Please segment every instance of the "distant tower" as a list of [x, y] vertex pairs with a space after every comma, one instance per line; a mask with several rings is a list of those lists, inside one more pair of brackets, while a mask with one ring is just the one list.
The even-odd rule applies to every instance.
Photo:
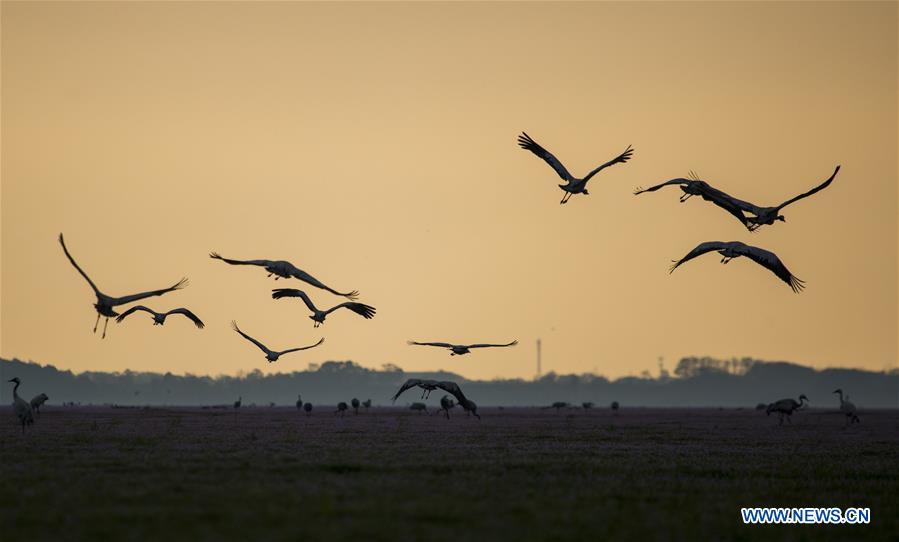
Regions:
[[541, 340], [537, 339], [536, 343], [537, 353], [537, 376], [538, 380], [541, 376]]

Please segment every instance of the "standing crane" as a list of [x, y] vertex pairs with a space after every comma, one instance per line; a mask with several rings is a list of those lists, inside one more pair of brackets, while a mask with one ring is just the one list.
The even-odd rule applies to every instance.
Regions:
[[66, 256], [70, 262], [89, 284], [95, 294], [97, 301], [94, 305], [97, 315], [97, 319], [94, 327], [93, 332], [96, 333], [101, 315], [105, 317], [103, 333], [101, 338], [105, 338], [108, 324], [109, 318], [120, 316], [114, 309], [115, 306], [126, 304], [153, 296], [160, 296], [166, 293], [184, 288], [188, 283], [188, 279], [184, 278], [170, 287], [121, 297], [115, 297], [109, 296], [100, 291], [91, 279], [78, 265], [68, 251], [64, 241], [63, 233], [60, 233], [58, 238]]
[[316, 328], [323, 324], [328, 314], [341, 308], [345, 308], [367, 319], [373, 318], [376, 312], [375, 308], [365, 304], [357, 302], [345, 302], [323, 311], [317, 308], [306, 293], [298, 289], [286, 288], [273, 289], [272, 298], [277, 299], [288, 297], [296, 297], [301, 298], [309, 310], [314, 313], [308, 317], [313, 320]]
[[49, 398], [45, 393], [41, 393], [33, 398], [30, 402], [31, 407], [33, 412], [39, 416], [40, 414], [40, 409], [43, 405]]
[[296, 408], [299, 410], [301, 410], [303, 406], [303, 402], [301, 398], [301, 395], [298, 394], [298, 397], [296, 403]]
[[354, 410], [354, 414], [358, 416], [358, 410], [360, 405], [360, 401], [356, 398], [354, 397], [351, 401], [351, 405]]
[[348, 406], [346, 402], [339, 402], [337, 406], [337, 409], [334, 414], [339, 413], [343, 416], [344, 416], [346, 411], [348, 410]]
[[630, 144], [625, 151], [613, 159], [597, 167], [581, 179], [573, 176], [555, 156], [537, 143], [524, 131], [518, 137], [518, 144], [522, 148], [530, 151], [551, 166], [566, 184], [557, 185], [565, 194], [559, 204], [565, 204], [573, 194], [580, 194], [589, 195], [586, 187], [589, 180], [595, 175], [605, 168], [615, 164], [628, 162], [634, 152]]
[[26, 425], [32, 425], [34, 422], [33, 412], [30, 404], [18, 395], [17, 390], [21, 383], [20, 379], [17, 376], [7, 381], [15, 384], [13, 390], [13, 410], [18, 419], [21, 424], [23, 436], [25, 433], [25, 429]]
[[443, 412], [448, 420], [450, 417], [449, 411], [456, 406], [454, 400], [447, 395], [444, 395], [440, 400], [440, 410], [437, 412]]
[[233, 408], [236, 409], [240, 409], [242, 404], [242, 396], [240, 396], [237, 401], [236, 400], [233, 404]]
[[838, 388], [833, 393], [839, 395], [840, 403], [840, 410], [846, 417], [848, 425], [852, 423], [861, 423], [856, 413], [857, 410], [855, 405], [849, 401], [848, 393], [844, 399], [843, 391]]
[[352, 300], [358, 298], [358, 291], [352, 291], [344, 293], [334, 290], [306, 272], [296, 267], [288, 261], [256, 260], [238, 260], [228, 259], [221, 256], [215, 252], [210, 253], [211, 258], [220, 260], [231, 265], [251, 265], [264, 267], [268, 274], [268, 278], [275, 274], [275, 280], [282, 278], [294, 278], [307, 283], [315, 287]]
[[799, 396], [799, 402], [790, 398], [777, 401], [768, 405], [766, 411], [766, 415], [770, 415], [773, 411], [779, 414], [779, 425], [782, 425], [785, 416], [789, 424], [791, 424], [791, 416], [793, 412], [803, 407], [806, 402], [808, 402], [808, 398], [803, 394]]
[[309, 416], [310, 415], [313, 408], [312, 404], [308, 402], [307, 402], [303, 404], [303, 408], [307, 416]]

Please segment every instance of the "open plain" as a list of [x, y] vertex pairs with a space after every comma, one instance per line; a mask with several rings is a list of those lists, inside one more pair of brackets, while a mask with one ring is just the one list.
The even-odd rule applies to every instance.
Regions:
[[[778, 426], [777, 418], [751, 409], [623, 409], [615, 415], [609, 410], [484, 408], [480, 422], [455, 409], [450, 420], [391, 407], [337, 416], [333, 407], [317, 406], [310, 416], [286, 407], [241, 409], [65, 407], [49, 406], [23, 437], [8, 406], [0, 410], [0, 464], [0, 511], [5, 539], [258, 540], [557, 540], [622, 538], [652, 540], [726, 539], [753, 540], [895, 540], [899, 525], [899, 412], [861, 411], [861, 424], [848, 427], [838, 412], [814, 409], [795, 413], [791, 425]], [[746, 506], [871, 507], [870, 525], [745, 526], [739, 508]]]

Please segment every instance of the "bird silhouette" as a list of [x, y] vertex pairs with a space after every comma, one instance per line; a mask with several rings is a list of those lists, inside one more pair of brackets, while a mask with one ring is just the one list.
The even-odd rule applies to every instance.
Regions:
[[847, 425], [854, 423], [861, 423], [857, 415], [857, 410], [855, 405], [849, 401], [849, 397], [847, 394], [844, 399], [843, 391], [839, 388], [831, 392], [839, 395], [840, 405], [840, 409], [847, 419]]
[[318, 346], [324, 342], [324, 338], [322, 338], [316, 343], [312, 345], [279, 351], [273, 351], [257, 340], [241, 331], [237, 325], [236, 322], [232, 321], [232, 328], [243, 337], [254, 344], [266, 354], [266, 358], [270, 363], [278, 360], [280, 356], [288, 353], [310, 349]]
[[70, 254], [65, 244], [63, 234], [59, 233], [59, 241], [66, 256], [79, 273], [83, 276], [95, 293], [97, 301], [94, 306], [98, 314], [93, 331], [96, 333], [100, 317], [102, 316], [106, 317], [104, 325], [103, 333], [101, 338], [105, 338], [107, 329], [108, 321], [110, 317], [115, 317], [119, 315], [114, 309], [115, 306], [127, 304], [150, 297], [163, 295], [163, 294], [183, 288], [188, 284], [188, 278], [183, 278], [172, 286], [162, 289], [119, 297], [112, 297], [101, 292], [87, 274], [83, 271]]
[[804, 282], [793, 275], [776, 255], [772, 252], [736, 241], [728, 242], [713, 241], [701, 243], [685, 256], [676, 262], [670, 267], [669, 272], [673, 272], [677, 267], [690, 260], [706, 253], [716, 251], [722, 256], [721, 263], [727, 264], [730, 260], [741, 256], [745, 256], [774, 273], [777, 277], [790, 286], [794, 292], [799, 293], [804, 287]]
[[782, 399], [768, 405], [766, 411], [766, 415], [770, 415], [773, 411], [779, 414], [779, 425], [782, 425], [784, 418], [791, 424], [791, 416], [793, 412], [803, 407], [806, 402], [808, 402], [808, 398], [803, 394], [799, 396], [799, 401], [793, 400], [792, 398]]
[[810, 190], [785, 201], [777, 206], [771, 207], [761, 207], [739, 200], [733, 199], [733, 203], [744, 210], [752, 213], [756, 216], [747, 217], [750, 224], [750, 230], [753, 231], [763, 225], [772, 225], [777, 221], [786, 222], [785, 217], [779, 213], [785, 207], [793, 203], [810, 196], [828, 187], [835, 178], [841, 166], [837, 165], [831, 176], [823, 182]]
[[251, 265], [263, 267], [268, 271], [268, 277], [275, 275], [275, 280], [282, 278], [295, 278], [305, 282], [313, 286], [352, 300], [358, 298], [358, 291], [354, 291], [344, 293], [337, 291], [326, 285], [311, 275], [298, 268], [288, 261], [276, 261], [260, 259], [258, 260], [240, 260], [228, 259], [221, 256], [215, 252], [210, 253], [211, 258], [221, 260], [231, 265]]
[[589, 180], [603, 169], [615, 164], [628, 162], [633, 153], [632, 147], [628, 146], [626, 150], [618, 156], [594, 169], [583, 178], [574, 177], [555, 156], [537, 143], [527, 134], [523, 132], [518, 137], [518, 143], [521, 148], [528, 150], [542, 159], [556, 171], [556, 173], [567, 183], [558, 185], [565, 193], [559, 204], [565, 204], [573, 194], [580, 194], [589, 195], [586, 187]]
[[699, 196], [704, 200], [712, 203], [730, 214], [744, 225], [748, 230], [752, 231], [750, 222], [743, 211], [742, 206], [749, 205], [712, 186], [698, 177], [692, 170], [689, 178], [676, 178], [645, 189], [639, 187], [634, 191], [634, 195], [639, 195], [648, 192], [653, 192], [668, 186], [679, 186], [684, 193], [679, 199], [682, 204], [694, 196]]
[[464, 345], [439, 342], [426, 342], [406, 341], [410, 345], [414, 345], [440, 347], [449, 349], [451, 351], [450, 356], [470, 354], [470, 349], [497, 347], [507, 347], [517, 345], [519, 341], [515, 340], [505, 344], [488, 344], [484, 343]]
[[373, 318], [376, 312], [376, 308], [357, 302], [345, 302], [324, 311], [318, 309], [314, 304], [306, 293], [298, 289], [286, 288], [272, 289], [272, 299], [280, 299], [288, 297], [293, 297], [302, 299], [306, 306], [314, 313], [309, 318], [313, 320], [316, 328], [323, 324], [328, 314], [341, 308], [345, 308], [367, 319]]
[[195, 324], [197, 328], [203, 329], [206, 325], [192, 312], [185, 308], [178, 308], [162, 313], [157, 312], [143, 305], [137, 305], [130, 308], [115, 319], [117, 323], [123, 322], [126, 317], [135, 312], [140, 311], [149, 313], [153, 318], [153, 325], [164, 325], [168, 315], [177, 314], [183, 315], [189, 319]]
[[461, 389], [456, 383], [449, 381], [441, 381], [414, 379], [409, 379], [400, 388], [393, 398], [393, 403], [405, 391], [414, 387], [421, 387], [429, 392], [439, 388], [454, 396], [460, 406], [467, 411], [473, 414], [479, 419], [481, 418], [477, 412], [477, 406], [465, 396]]
[[17, 376], [7, 381], [15, 384], [13, 388], [13, 410], [21, 425], [23, 436], [25, 432], [26, 425], [32, 425], [34, 422], [33, 411], [30, 403], [21, 398], [18, 394], [17, 391], [21, 383], [20, 379]]

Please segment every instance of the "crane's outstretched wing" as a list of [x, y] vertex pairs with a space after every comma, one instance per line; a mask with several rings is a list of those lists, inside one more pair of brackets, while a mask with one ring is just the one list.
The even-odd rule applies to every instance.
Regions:
[[440, 342], [425, 342], [407, 341], [407, 344], [412, 345], [430, 346], [448, 348], [452, 348], [455, 346], [452, 344]]
[[76, 269], [86, 280], [97, 295], [101, 293], [98, 289], [94, 283], [84, 271], [80, 267], [75, 261], [68, 251], [64, 241], [63, 233], [60, 233], [58, 238], [61, 245], [63, 249], [65, 254], [71, 263]]
[[780, 209], [792, 203], [812, 195], [821, 190], [829, 186], [839, 171], [841, 166], [838, 165], [831, 176], [827, 180], [810, 190], [786, 201], [780, 204], [776, 209]]
[[738, 204], [739, 201], [725, 193], [711, 187], [705, 184], [702, 189], [702, 198], [713, 203], [713, 204], [726, 211], [743, 224], [749, 231], [753, 231], [749, 222], [742, 209]]
[[625, 151], [615, 158], [599, 166], [589, 173], [583, 178], [584, 182], [588, 181], [593, 176], [603, 169], [612, 165], [620, 163], [625, 163], [632, 157], [633, 151], [632, 147], [629, 145]]
[[564, 181], [572, 181], [574, 178], [557, 158], [537, 143], [524, 132], [518, 136], [518, 145], [522, 148], [530, 151], [548, 163]]
[[437, 387], [446, 391], [455, 397], [461, 405], [465, 406], [470, 402], [456, 383], [448, 381], [442, 381], [437, 383]]
[[804, 282], [793, 275], [791, 273], [775, 253], [757, 247], [745, 245], [737, 249], [738, 252], [773, 272], [777, 277], [790, 286], [795, 293], [799, 293], [804, 287]]
[[344, 302], [328, 310], [327, 313], [330, 313], [340, 308], [346, 308], [367, 319], [373, 318], [376, 312], [375, 308], [365, 304], [356, 302]]
[[300, 351], [310, 349], [318, 346], [324, 342], [324, 338], [321, 338], [318, 342], [312, 345], [285, 350], [279, 353], [282, 355], [292, 352]]
[[169, 292], [181, 289], [187, 286], [189, 282], [187, 278], [182, 278], [179, 282], [167, 288], [120, 297], [113, 299], [111, 304], [114, 306], [130, 303], [142, 299], [155, 296], [160, 296]]
[[677, 261], [671, 260], [675, 262], [669, 269], [669, 273], [671, 273], [682, 264], [692, 259], [707, 253], [710, 252], [720, 250], [727, 247], [731, 243], [728, 243], [717, 241], [707, 242], [702, 243], [697, 246], [685, 256], [681, 259]]
[[269, 260], [240, 260], [228, 259], [221, 256], [216, 252], [212, 252], [209, 254], [210, 258], [217, 259], [221, 260], [231, 265], [252, 265], [266, 267], [272, 264], [273, 262]]
[[295, 278], [318, 288], [328, 291], [333, 294], [353, 300], [358, 298], [359, 291], [354, 290], [346, 293], [337, 291], [326, 285], [311, 275], [300, 269], [290, 264], [289, 275]]
[[232, 328], [247, 340], [251, 342], [257, 346], [261, 350], [268, 355], [271, 351], [263, 344], [240, 330], [236, 323], [236, 321], [232, 321]]
[[642, 187], [637, 187], [633, 193], [634, 195], [638, 195], [647, 192], [653, 192], [658, 190], [666, 186], [673, 185], [684, 185], [689, 184], [692, 180], [681, 178], [676, 178], [670, 180], [651, 187], [644, 190]]
[[318, 310], [307, 294], [301, 290], [289, 288], [272, 289], [272, 299], [279, 299], [289, 297], [297, 297], [302, 299], [309, 310], [317, 313]]
[[116, 322], [120, 323], [128, 316], [133, 313], [137, 311], [143, 311], [151, 314], [155, 316], [156, 312], [149, 308], [142, 305], [137, 305], [130, 308], [116, 318]]
[[517, 345], [519, 341], [515, 340], [511, 342], [506, 344], [474, 344], [466, 346], [470, 349], [473, 348], [499, 347], [507, 347]]
[[400, 388], [397, 392], [392, 398], [392, 402], [396, 403], [395, 402], [400, 395], [409, 389], [419, 386], [423, 381], [419, 379], [408, 379]]
[[197, 328], [204, 329], [205, 325], [196, 315], [189, 310], [185, 308], [179, 308], [168, 311], [166, 314], [168, 315], [175, 314], [180, 314], [185, 316], [191, 320], [195, 324]]

